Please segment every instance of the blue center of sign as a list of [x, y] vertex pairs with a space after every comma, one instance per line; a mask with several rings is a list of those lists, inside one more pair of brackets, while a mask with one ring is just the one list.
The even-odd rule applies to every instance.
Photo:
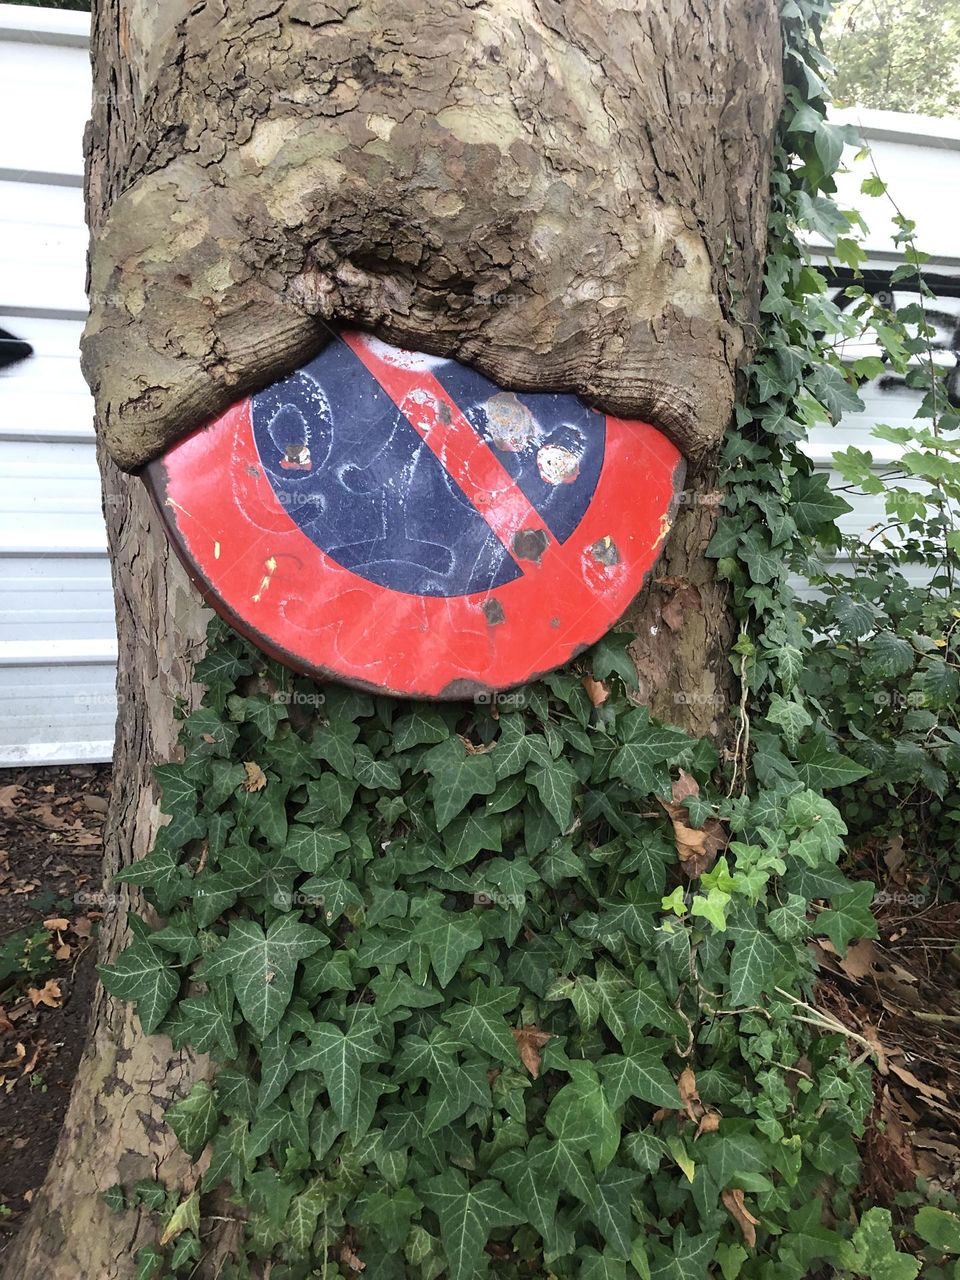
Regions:
[[[307, 537], [336, 563], [372, 582], [403, 593], [443, 597], [488, 592], [522, 575], [523, 569], [377, 380], [345, 342], [334, 340], [305, 368], [252, 397], [253, 433], [259, 457], [279, 503]], [[579, 524], [595, 491], [604, 456], [605, 418], [570, 395], [505, 393], [485, 377], [454, 361], [416, 356], [503, 466], [558, 543], [563, 543]]]

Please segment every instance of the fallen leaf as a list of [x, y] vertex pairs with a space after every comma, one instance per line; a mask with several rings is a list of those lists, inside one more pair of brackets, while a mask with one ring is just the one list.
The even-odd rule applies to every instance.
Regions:
[[533, 1025], [511, 1029], [516, 1042], [521, 1059], [533, 1078], [537, 1080], [539, 1076], [541, 1061], [541, 1051], [552, 1035], [543, 1031]]
[[17, 784], [11, 784], [0, 788], [0, 808], [7, 809], [12, 809], [15, 807], [13, 803], [13, 798], [19, 791], [21, 787]]
[[589, 675], [585, 675], [582, 680], [582, 684], [593, 706], [598, 707], [604, 704], [609, 697], [610, 693], [609, 687], [602, 681], [598, 681]]
[[341, 1246], [339, 1253], [340, 1261], [346, 1265], [352, 1271], [358, 1273], [364, 1271], [366, 1265], [348, 1245], [345, 1244]]
[[61, 943], [54, 953], [54, 958], [59, 961], [64, 961], [69, 959], [72, 953], [72, 949], [70, 945], [66, 943]]
[[256, 762], [244, 761], [243, 766], [247, 777], [241, 784], [242, 789], [247, 792], [257, 792], [265, 788], [267, 784], [267, 778], [261, 767]]
[[72, 930], [78, 938], [85, 939], [91, 938], [93, 923], [89, 916], [84, 915], [75, 920], [72, 926]]
[[879, 957], [873, 942], [867, 939], [863, 939], [849, 945], [845, 956], [839, 959], [839, 966], [847, 976], [858, 981], [870, 973]]
[[727, 1188], [721, 1193], [721, 1200], [738, 1225], [744, 1240], [748, 1247], [753, 1248], [756, 1244], [756, 1234], [755, 1227], [759, 1224], [759, 1219], [753, 1216], [744, 1204], [744, 1193], [741, 1189]]
[[698, 1093], [695, 1074], [690, 1066], [685, 1066], [677, 1082], [678, 1090], [684, 1110], [691, 1121], [697, 1123], [705, 1110]]
[[27, 994], [35, 1008], [41, 1004], [51, 1008], [61, 1008], [63, 998], [58, 980], [50, 979], [44, 984], [43, 988], [28, 988]]
[[711, 868], [720, 852], [725, 848], [728, 842], [728, 836], [721, 822], [713, 817], [707, 818], [702, 828], [690, 827], [688, 810], [683, 806], [660, 801], [672, 822], [678, 857], [683, 872], [691, 879], [696, 879]]
[[695, 1138], [699, 1138], [702, 1134], [716, 1132], [720, 1129], [721, 1116], [718, 1112], [712, 1111], [706, 1111], [700, 1120]]
[[937, 1099], [944, 1103], [948, 1101], [947, 1093], [922, 1081], [914, 1074], [905, 1068], [899, 1066], [895, 1063], [889, 1062], [889, 1069], [905, 1084], [919, 1092], [929, 1099]]

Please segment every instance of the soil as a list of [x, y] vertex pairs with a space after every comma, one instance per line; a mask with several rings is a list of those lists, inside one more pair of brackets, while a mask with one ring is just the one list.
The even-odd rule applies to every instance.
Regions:
[[0, 1255], [10, 1241], [45, 1174], [56, 1145], [73, 1080], [86, 1037], [89, 1011], [95, 980], [95, 961], [102, 851], [102, 827], [109, 799], [110, 766], [77, 765], [64, 767], [0, 770]]

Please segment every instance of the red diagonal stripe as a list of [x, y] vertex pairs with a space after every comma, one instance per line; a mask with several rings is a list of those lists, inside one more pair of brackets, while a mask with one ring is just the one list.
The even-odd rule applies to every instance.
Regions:
[[464, 416], [438, 380], [428, 370], [404, 368], [380, 358], [360, 333], [349, 332], [342, 335], [343, 340], [383, 388], [521, 567], [529, 567], [531, 555], [517, 555], [514, 544], [518, 534], [536, 531], [550, 540], [549, 532], [540, 516], [511, 476]]

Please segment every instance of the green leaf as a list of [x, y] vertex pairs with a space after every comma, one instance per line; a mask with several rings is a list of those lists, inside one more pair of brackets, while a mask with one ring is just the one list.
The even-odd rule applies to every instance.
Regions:
[[156, 1029], [168, 1011], [180, 988], [179, 976], [167, 965], [167, 959], [145, 941], [137, 941], [120, 953], [115, 963], [97, 966], [103, 985], [110, 994], [122, 999], [135, 1001], [143, 1033], [148, 1036]]
[[283, 857], [292, 860], [301, 870], [313, 874], [318, 874], [326, 870], [332, 863], [336, 854], [350, 847], [350, 838], [338, 831], [326, 830], [320, 827], [308, 827], [295, 825], [290, 828], [288, 837], [283, 849]]
[[655, 1046], [639, 1052], [610, 1055], [600, 1059], [599, 1067], [612, 1108], [619, 1108], [628, 1098], [638, 1098], [659, 1108], [664, 1107], [673, 1110], [680, 1110], [681, 1104], [675, 1080], [663, 1061], [662, 1053]]
[[490, 795], [495, 789], [497, 780], [492, 760], [489, 754], [469, 754], [459, 738], [450, 738], [426, 753], [422, 765], [431, 778], [429, 792], [433, 801], [438, 830], [442, 831], [463, 809], [475, 795]]
[[200, 977], [229, 977], [245, 1019], [262, 1039], [277, 1026], [291, 998], [297, 963], [327, 945], [325, 937], [315, 929], [300, 922], [297, 913], [274, 919], [265, 933], [261, 926], [250, 920], [233, 920], [226, 940], [204, 960], [198, 971]]
[[332, 1106], [338, 1117], [345, 1126], [349, 1123], [350, 1108], [354, 1103], [360, 1087], [360, 1068], [362, 1064], [382, 1061], [385, 1055], [379, 1045], [380, 1028], [374, 1013], [368, 1006], [365, 1012], [358, 1012], [348, 1024], [345, 1031], [331, 1023], [323, 1022], [317, 1024], [309, 1033], [309, 1046], [296, 1051], [295, 1064], [299, 1070], [320, 1072]]
[[840, 955], [845, 955], [849, 942], [857, 938], [874, 938], [878, 937], [876, 921], [871, 909], [876, 887], [871, 882], [859, 882], [848, 892], [837, 895], [831, 899], [832, 907], [820, 913], [814, 927], [828, 936]]
[[167, 1223], [160, 1241], [161, 1245], [165, 1245], [185, 1231], [191, 1231], [196, 1234], [200, 1231], [200, 1216], [199, 1212], [200, 1196], [198, 1191], [194, 1191], [185, 1199], [179, 1202]]
[[574, 1078], [557, 1092], [547, 1110], [545, 1121], [547, 1130], [562, 1144], [573, 1149], [588, 1150], [596, 1170], [601, 1171], [611, 1162], [619, 1149], [621, 1134], [620, 1122], [594, 1068], [588, 1063], [576, 1062], [570, 1065], [575, 1072]]
[[953, 1254], [960, 1254], [960, 1216], [953, 1212], [949, 1212], [931, 1205], [925, 1205], [918, 1210], [914, 1220], [913, 1232], [929, 1245], [942, 1253]]
[[457, 1034], [489, 1055], [497, 1062], [519, 1066], [521, 1062], [515, 1038], [505, 1019], [505, 1014], [517, 1006], [519, 991], [514, 987], [489, 987], [480, 979], [471, 984], [467, 1003], [456, 1001], [444, 1015], [444, 1020]]
[[486, 1255], [483, 1251], [493, 1229], [517, 1225], [523, 1221], [501, 1185], [493, 1180], [485, 1180], [471, 1187], [463, 1173], [453, 1168], [424, 1184], [423, 1196], [428, 1206], [437, 1214], [446, 1259], [448, 1280], [470, 1280], [482, 1270]]
[[291, 1202], [285, 1225], [285, 1233], [288, 1240], [294, 1257], [305, 1258], [309, 1256], [312, 1243], [320, 1216], [328, 1202], [330, 1195], [323, 1179], [319, 1177], [313, 1180], [304, 1191], [295, 1196]]
[[165, 1120], [173, 1130], [180, 1145], [193, 1159], [197, 1159], [216, 1129], [217, 1123], [217, 1107], [215, 1093], [207, 1081], [196, 1082], [187, 1097], [173, 1103], [165, 1112]]
[[802, 744], [797, 753], [796, 773], [806, 787], [816, 792], [851, 784], [869, 775], [872, 771], [832, 749], [825, 735], [819, 732], [809, 741]]
[[761, 994], [772, 982], [775, 976], [777, 953], [775, 942], [759, 928], [746, 928], [734, 931], [735, 940], [730, 967], [729, 994], [730, 1000], [734, 1006], [754, 1005], [759, 1001]]
[[838, 1260], [842, 1266], [873, 1280], [914, 1280], [921, 1268], [920, 1260], [898, 1252], [893, 1242], [891, 1211], [879, 1208], [870, 1208], [863, 1215], [850, 1241], [842, 1241], [838, 1251]]
[[431, 903], [419, 917], [416, 923], [416, 940], [426, 948], [433, 968], [442, 987], [446, 987], [454, 977], [466, 956], [482, 946], [483, 938], [475, 912], [448, 910]]
[[534, 787], [543, 805], [554, 818], [561, 831], [566, 831], [570, 824], [572, 816], [573, 792], [578, 780], [571, 766], [566, 760], [551, 760], [547, 763], [528, 767], [526, 777]]

